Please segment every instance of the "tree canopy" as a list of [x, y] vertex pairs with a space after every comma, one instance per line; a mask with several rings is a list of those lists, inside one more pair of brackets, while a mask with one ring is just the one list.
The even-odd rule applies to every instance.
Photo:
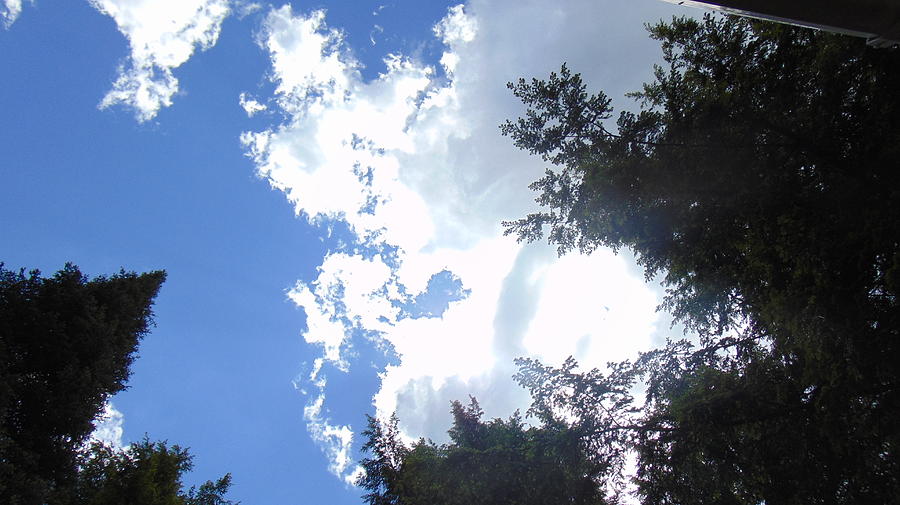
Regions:
[[402, 442], [395, 415], [386, 424], [370, 417], [363, 449], [370, 454], [361, 462], [365, 472], [357, 483], [367, 491], [364, 500], [371, 505], [456, 505], [500, 505], [504, 504], [539, 505], [558, 503], [589, 505], [606, 503], [596, 478], [600, 471], [586, 455], [577, 435], [562, 424], [526, 428], [518, 414], [504, 420], [482, 421], [483, 412], [473, 397], [468, 407], [454, 401], [452, 405], [453, 424], [449, 431], [450, 443], [440, 445], [421, 439], [409, 446]]
[[193, 487], [184, 492], [180, 475], [192, 469], [192, 458], [187, 450], [176, 445], [170, 446], [164, 442], [152, 442], [147, 438], [120, 451], [95, 442], [81, 456], [80, 467], [74, 488], [75, 503], [89, 505], [114, 505], [129, 504], [152, 505], [234, 505], [232, 501], [227, 500], [224, 496], [231, 484], [231, 475], [227, 474], [215, 482], [208, 481], [198, 488]]
[[39, 271], [9, 271], [0, 262], [0, 501], [13, 505], [121, 504], [214, 505], [229, 503], [222, 498], [230, 482], [229, 476], [185, 493], [181, 490], [180, 474], [190, 469], [190, 455], [179, 447], [145, 441], [121, 451], [98, 444], [88, 444], [94, 423], [110, 396], [124, 389], [140, 342], [152, 324], [152, 304], [166, 275], [161, 270], [142, 274], [122, 271], [110, 277], [101, 276], [90, 280], [72, 263], [50, 277], [44, 278]]
[[[554, 369], [530, 360], [520, 361], [519, 381], [533, 392], [536, 408], [550, 416], [568, 410], [609, 462], [617, 447], [638, 452], [638, 489], [645, 503], [890, 503], [900, 495], [898, 454], [900, 342], [897, 296], [900, 278], [900, 52], [870, 48], [859, 39], [742, 18], [709, 16], [701, 20], [679, 19], [649, 27], [651, 36], [661, 41], [665, 64], [656, 68], [655, 79], [633, 95], [641, 110], [620, 112], [613, 128], [611, 100], [603, 93], [589, 94], [579, 75], [564, 67], [548, 79], [512, 82], [509, 88], [528, 106], [525, 116], [500, 127], [519, 147], [541, 156], [554, 167], [532, 185], [544, 210], [506, 224], [507, 232], [529, 242], [545, 236], [563, 252], [604, 247], [631, 249], [649, 280], [659, 275], [668, 291], [662, 307], [699, 338], [674, 342], [606, 372], [576, 373], [574, 361]], [[628, 389], [642, 380], [648, 389], [644, 405], [629, 397]]]

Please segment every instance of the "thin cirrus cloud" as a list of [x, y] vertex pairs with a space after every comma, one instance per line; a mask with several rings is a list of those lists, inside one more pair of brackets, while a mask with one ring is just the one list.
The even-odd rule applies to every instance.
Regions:
[[223, 20], [231, 13], [229, 0], [88, 0], [92, 6], [115, 21], [119, 31], [128, 39], [130, 54], [126, 62], [122, 64], [112, 88], [105, 96], [99, 105], [101, 109], [120, 104], [132, 109], [138, 121], [143, 122], [153, 119], [162, 108], [170, 106], [174, 95], [178, 92], [179, 84], [172, 71], [186, 62], [197, 48], [204, 50], [210, 48], [217, 42]]
[[[556, 7], [540, 1], [474, 1], [450, 9], [434, 30], [435, 40], [446, 48], [437, 67], [400, 55], [387, 55], [383, 74], [366, 82], [341, 32], [327, 26], [325, 11], [297, 12], [286, 6], [268, 11], [258, 40], [269, 55], [275, 94], [265, 103], [288, 118], [261, 131], [244, 132], [241, 139], [259, 174], [289, 199], [297, 214], [320, 226], [348, 229], [353, 239], [324, 256], [316, 280], [298, 282], [288, 296], [308, 314], [304, 338], [320, 353], [296, 387], [307, 396], [306, 428], [327, 456], [331, 472], [350, 483], [358, 470], [351, 462], [356, 419], [341, 419], [329, 409], [329, 398], [342, 392], [329, 390], [329, 374], [366, 373], [349, 360], [361, 346], [370, 345], [396, 356], [377, 371], [378, 387], [372, 401], [381, 418], [395, 411], [407, 436], [443, 439], [449, 420], [449, 402], [475, 395], [489, 415], [505, 416], [528, 405], [527, 395], [512, 382], [513, 357], [530, 355], [556, 364], [570, 354], [589, 367], [628, 357], [661, 337], [668, 327], [655, 312], [659, 292], [645, 284], [632, 259], [601, 249], [590, 255], [558, 256], [545, 244], [522, 245], [503, 235], [500, 222], [535, 210], [527, 185], [543, 173], [543, 163], [517, 151], [499, 133], [496, 125], [523, 112], [504, 84], [521, 76], [545, 76], [566, 60], [591, 85], [617, 98], [648, 80], [659, 51], [643, 30], [643, 23], [672, 15], [673, 7], [657, 2], [636, 1], [625, 7], [618, 2], [574, 1]], [[416, 300], [429, 298], [438, 278], [450, 285], [440, 310], [417, 313], [407, 308]]]

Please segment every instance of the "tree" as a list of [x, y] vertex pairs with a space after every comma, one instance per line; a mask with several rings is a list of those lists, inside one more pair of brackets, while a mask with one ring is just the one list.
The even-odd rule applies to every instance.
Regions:
[[409, 451], [401, 439], [397, 416], [394, 413], [386, 424], [373, 417], [368, 417], [368, 428], [362, 433], [367, 439], [362, 451], [371, 453], [371, 457], [364, 458], [361, 463], [364, 472], [358, 479], [356, 484], [367, 490], [364, 500], [371, 505], [388, 505], [400, 503], [398, 486], [401, 466]]
[[372, 505], [413, 505], [417, 504], [464, 505], [492, 504], [542, 505], [555, 503], [590, 504], [606, 503], [595, 475], [599, 470], [586, 457], [577, 435], [560, 426], [525, 427], [518, 413], [507, 420], [497, 419], [487, 422], [481, 420], [483, 413], [474, 397], [468, 407], [456, 402], [452, 403], [453, 425], [449, 431], [450, 443], [440, 445], [421, 439], [408, 448], [401, 440], [396, 415], [384, 424], [371, 417], [365, 434], [368, 439], [363, 449], [372, 455], [362, 461], [364, 472], [357, 484], [368, 491], [363, 500]]
[[89, 281], [74, 265], [68, 264], [52, 277], [42, 278], [36, 269], [28, 275], [3, 269], [0, 263], [0, 416], [0, 494], [6, 503], [42, 503], [66, 486], [75, 474], [77, 452], [93, 429], [92, 422], [109, 396], [123, 389], [139, 342], [151, 323], [151, 305], [165, 276], [165, 272], [153, 272], [139, 275], [123, 271], [111, 277], [99, 277]]
[[[647, 403], [622, 428], [631, 435], [616, 442], [639, 451], [639, 489], [646, 503], [722, 503], [895, 502], [900, 491], [898, 454], [900, 330], [897, 296], [900, 285], [900, 104], [900, 52], [874, 49], [853, 38], [740, 18], [707, 16], [703, 21], [679, 19], [649, 27], [651, 36], [661, 41], [666, 67], [657, 67], [654, 80], [632, 95], [640, 101], [640, 112], [621, 112], [612, 132], [610, 100], [602, 92], [590, 96], [580, 78], [565, 66], [547, 80], [519, 81], [509, 87], [529, 107], [524, 117], [500, 127], [518, 145], [556, 166], [532, 185], [544, 210], [505, 224], [508, 232], [530, 242], [546, 235], [564, 253], [575, 248], [586, 252], [601, 246], [632, 249], [648, 279], [660, 275], [668, 293], [662, 306], [699, 337], [696, 346], [682, 340], [623, 365], [648, 383]], [[572, 372], [523, 361], [522, 383], [533, 390], [537, 406], [577, 402], [578, 394], [550, 396], [555, 381], [577, 386]], [[604, 432], [616, 431], [612, 419], [597, 416]], [[625, 408], [638, 408], [620, 394]]]
[[140, 341], [153, 323], [151, 306], [166, 275], [161, 270], [142, 274], [122, 271], [114, 276], [89, 279], [70, 263], [52, 277], [43, 278], [38, 270], [11, 272], [0, 263], [0, 502], [15, 505], [120, 504], [223, 505], [229, 503], [222, 498], [230, 483], [230, 475], [183, 493], [179, 475], [191, 468], [191, 458], [185, 449], [145, 440], [124, 450], [114, 450], [98, 444], [87, 444], [95, 420], [110, 396], [124, 389]]
[[170, 447], [164, 442], [151, 442], [147, 438], [122, 450], [117, 450], [96, 442], [83, 452], [75, 487], [76, 503], [88, 505], [110, 505], [129, 504], [152, 505], [235, 505], [224, 497], [231, 483], [231, 475], [227, 474], [216, 482], [208, 481], [198, 489], [193, 487], [185, 493], [182, 488], [181, 475], [192, 468], [192, 459], [187, 450], [175, 445]]

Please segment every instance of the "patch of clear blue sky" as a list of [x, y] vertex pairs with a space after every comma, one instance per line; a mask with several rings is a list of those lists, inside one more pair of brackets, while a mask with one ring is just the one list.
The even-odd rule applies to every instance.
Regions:
[[468, 297], [470, 291], [463, 286], [461, 279], [448, 270], [442, 270], [432, 276], [429, 280], [425, 291], [411, 298], [409, 302], [402, 306], [403, 316], [410, 317], [415, 319], [423, 317], [441, 317], [451, 303], [462, 300]]
[[351, 2], [312, 2], [306, 5], [314, 9], [324, 8], [327, 12], [326, 21], [330, 27], [342, 29], [345, 35], [345, 40], [353, 47], [356, 58], [366, 66], [362, 70], [364, 78], [368, 81], [387, 69], [382, 60], [386, 54], [401, 54], [421, 61], [437, 63], [445, 47], [433, 36], [433, 26], [446, 15], [448, 7], [462, 3], [461, 1], [431, 0], [383, 0], [379, 1], [361, 0]]
[[[143, 343], [127, 391], [113, 400], [125, 416], [126, 442], [147, 435], [190, 447], [197, 460], [188, 484], [232, 471], [235, 483], [232, 496], [248, 504], [360, 503], [359, 494], [328, 474], [325, 459], [307, 435], [302, 418], [303, 399], [290, 383], [313, 354], [300, 339], [305, 315], [284, 296], [296, 279], [311, 281], [325, 251], [342, 239], [297, 219], [284, 197], [257, 178], [237, 139], [241, 131], [265, 129], [273, 119], [264, 115], [248, 119], [236, 101], [241, 91], [264, 96], [271, 87], [263, 78], [269, 68], [265, 53], [252, 41], [262, 15], [226, 19], [217, 46], [196, 55], [176, 72], [182, 91], [152, 122], [139, 126], [131, 111], [119, 108], [99, 112], [96, 106], [110, 86], [129, 49], [112, 21], [82, 2], [36, 0], [9, 30], [0, 30], [0, 134], [4, 148], [0, 160], [0, 259], [10, 268], [39, 268], [49, 274], [71, 260], [90, 275], [115, 273], [120, 267], [138, 271], [165, 269], [170, 274], [155, 307], [157, 326]], [[369, 80], [385, 69], [380, 59], [391, 51], [434, 62], [441, 50], [430, 29], [454, 2], [387, 2], [294, 3], [295, 12], [326, 7], [328, 25], [343, 30]], [[388, 358], [379, 350], [362, 343], [353, 358], [360, 374], [330, 374], [331, 408], [361, 432], [376, 387], [375, 374]], [[369, 40], [376, 23], [381, 26], [374, 48]]]

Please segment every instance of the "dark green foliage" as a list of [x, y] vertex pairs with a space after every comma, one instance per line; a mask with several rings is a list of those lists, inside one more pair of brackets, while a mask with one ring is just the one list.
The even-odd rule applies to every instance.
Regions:
[[192, 468], [191, 458], [187, 450], [175, 445], [170, 447], [164, 442], [153, 442], [145, 438], [142, 442], [134, 444], [123, 450], [115, 450], [95, 442], [83, 455], [74, 491], [76, 498], [73, 503], [88, 505], [112, 505], [129, 504], [152, 505], [232, 505], [235, 503], [223, 498], [231, 483], [230, 473], [215, 482], [207, 481], [198, 489], [192, 488], [186, 493], [182, 491], [181, 475]]
[[151, 323], [151, 305], [165, 276], [164, 271], [138, 275], [122, 271], [117, 275], [89, 280], [73, 265], [68, 265], [50, 278], [42, 278], [39, 272], [14, 272], [0, 268], [0, 501], [7, 503], [42, 503], [68, 484], [75, 473], [77, 451], [93, 429], [92, 423], [109, 396], [123, 389], [139, 341]]
[[449, 432], [451, 439], [449, 444], [439, 445], [421, 439], [408, 448], [400, 439], [396, 416], [385, 425], [372, 418], [364, 435], [369, 438], [363, 449], [371, 454], [362, 463], [365, 472], [357, 483], [369, 492], [363, 497], [370, 505], [465, 505], [492, 504], [540, 505], [557, 503], [580, 504], [605, 504], [596, 476], [598, 469], [587, 457], [577, 434], [561, 425], [526, 428], [517, 414], [507, 420], [497, 419], [487, 422], [481, 420], [483, 413], [473, 398], [469, 406], [452, 403], [453, 425]]
[[191, 457], [185, 449], [145, 440], [120, 451], [97, 443], [87, 444], [95, 420], [110, 396], [124, 389], [140, 341], [152, 324], [151, 306], [166, 275], [162, 271], [138, 274], [123, 271], [111, 277], [88, 279], [71, 263], [48, 279], [35, 270], [29, 273], [8, 271], [0, 263], [0, 503], [15, 505], [231, 505], [223, 496], [230, 485], [230, 475], [183, 492], [180, 476], [191, 469]]
[[[565, 67], [547, 81], [521, 81], [509, 87], [529, 107], [525, 117], [501, 127], [517, 144], [557, 166], [532, 185], [546, 210], [507, 224], [507, 232], [531, 241], [547, 235], [560, 251], [631, 248], [649, 278], [661, 274], [668, 291], [663, 306], [700, 337], [698, 345], [675, 341], [610, 374], [575, 374], [570, 368], [550, 369], [525, 361], [520, 379], [535, 395], [536, 405], [584, 405], [578, 387], [641, 376], [649, 386], [647, 404], [621, 422], [611, 412], [623, 415], [634, 403], [620, 391], [592, 405], [602, 434], [626, 425], [629, 436], [600, 442], [638, 450], [640, 491], [646, 503], [891, 503], [900, 497], [899, 427], [900, 315], [897, 300], [900, 272], [900, 52], [868, 48], [858, 39], [739, 18], [706, 17], [703, 21], [680, 19], [650, 27], [651, 35], [662, 43], [666, 63], [635, 97], [642, 102], [640, 113], [621, 112], [614, 133], [607, 124], [613, 113], [606, 95], [589, 95], [580, 79]], [[621, 401], [621, 410], [603, 408]]]

